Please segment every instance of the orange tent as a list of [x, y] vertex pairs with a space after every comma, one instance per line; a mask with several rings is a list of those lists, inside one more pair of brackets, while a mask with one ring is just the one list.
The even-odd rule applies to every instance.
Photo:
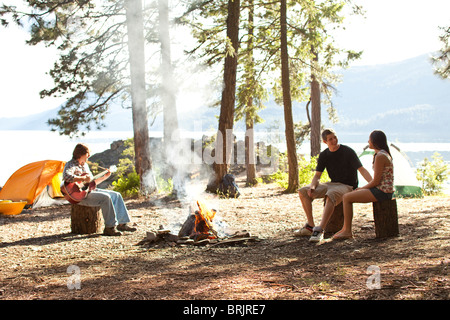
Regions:
[[65, 162], [56, 160], [45, 160], [28, 164], [17, 170], [7, 181], [0, 191], [0, 200], [27, 201], [27, 205], [32, 205], [34, 201], [48, 185], [51, 186], [52, 196], [55, 197], [62, 197], [60, 189], [60, 185]]

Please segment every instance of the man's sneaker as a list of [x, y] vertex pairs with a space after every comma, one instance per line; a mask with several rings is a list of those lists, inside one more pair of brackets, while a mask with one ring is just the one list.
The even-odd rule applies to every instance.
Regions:
[[309, 240], [311, 242], [319, 242], [323, 239], [324, 235], [324, 231], [319, 229], [314, 228], [311, 236]]
[[307, 224], [305, 224], [305, 226], [300, 229], [295, 231], [294, 234], [295, 237], [298, 237], [311, 236], [313, 232], [313, 227], [312, 227]]

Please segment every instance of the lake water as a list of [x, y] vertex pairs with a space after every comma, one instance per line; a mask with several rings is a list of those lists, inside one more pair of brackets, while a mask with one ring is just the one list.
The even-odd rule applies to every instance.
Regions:
[[[75, 139], [71, 139], [64, 136], [60, 136], [57, 132], [43, 131], [29, 131], [25, 130], [15, 131], [0, 131], [2, 147], [0, 162], [0, 186], [3, 186], [12, 173], [21, 167], [29, 163], [42, 160], [61, 160], [66, 161], [70, 160], [74, 146], [80, 142], [88, 143], [92, 154], [98, 153], [110, 148], [110, 145], [113, 141], [127, 139], [133, 136], [133, 132], [123, 131], [102, 131], [90, 132], [86, 136]], [[450, 143], [406, 143], [396, 142], [395, 145], [405, 152], [415, 166], [426, 157], [430, 159], [434, 152], [439, 152], [447, 163], [450, 163]], [[341, 142], [351, 147], [359, 154], [367, 144], [361, 143]], [[192, 137], [199, 140], [203, 133], [186, 132], [182, 136]], [[309, 154], [309, 147], [307, 142], [300, 150], [300, 153]], [[162, 137], [162, 132], [150, 132], [151, 137]], [[237, 137], [242, 139], [243, 133], [236, 133]], [[283, 144], [282, 138], [277, 143]], [[213, 132], [206, 132], [210, 136]]]
[[132, 138], [133, 132], [111, 132], [103, 131], [90, 133], [83, 137], [76, 139], [71, 139], [65, 136], [60, 136], [57, 132], [45, 131], [33, 131], [21, 130], [19, 131], [0, 131], [2, 147], [0, 162], [0, 186], [3, 186], [6, 181], [16, 170], [25, 165], [32, 162], [44, 160], [60, 160], [67, 161], [71, 159], [73, 150], [77, 143], [83, 142], [88, 144], [93, 154], [109, 149], [111, 142], [122, 139]]

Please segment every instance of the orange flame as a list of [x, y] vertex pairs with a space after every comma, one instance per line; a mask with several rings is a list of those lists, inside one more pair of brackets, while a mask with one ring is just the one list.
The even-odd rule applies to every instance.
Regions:
[[216, 213], [215, 209], [211, 210], [210, 210], [207, 205], [203, 202], [199, 200], [198, 199], [197, 204], [199, 209], [197, 214], [196, 215], [194, 231], [194, 234], [209, 234], [211, 231], [215, 235], [211, 235], [207, 237], [210, 239], [214, 239], [218, 237], [215, 234], [216, 233], [213, 228], [212, 223], [212, 221]]

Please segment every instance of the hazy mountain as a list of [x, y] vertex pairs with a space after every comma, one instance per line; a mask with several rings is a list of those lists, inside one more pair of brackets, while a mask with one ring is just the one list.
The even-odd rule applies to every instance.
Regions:
[[[325, 124], [336, 129], [340, 138], [354, 142], [365, 142], [373, 129], [380, 129], [385, 131], [391, 141], [415, 142], [450, 142], [450, 138], [444, 134], [450, 115], [450, 80], [443, 80], [434, 74], [428, 55], [424, 55], [397, 63], [373, 66], [353, 67], [343, 72], [343, 82], [337, 86], [338, 93], [333, 102], [338, 112], [339, 124], [328, 124], [326, 110], [327, 106], [323, 106], [322, 117]], [[183, 101], [179, 101], [178, 106], [180, 111], [179, 120], [181, 128], [191, 131], [197, 129], [193, 123], [201, 123], [201, 129], [205, 131], [217, 127], [218, 108], [203, 107], [193, 111], [182, 110]], [[57, 114], [57, 109], [35, 115], [17, 118], [0, 118], [0, 130], [49, 130], [46, 121]], [[103, 130], [132, 131], [131, 110], [113, 106], [106, 120], [108, 126]], [[268, 101], [267, 108], [259, 113], [265, 122], [256, 126], [256, 130], [264, 130], [270, 127], [279, 126], [282, 132], [284, 123], [283, 109], [272, 101]], [[306, 120], [305, 103], [293, 103], [294, 121]], [[150, 130], [153, 131], [162, 131], [162, 117], [158, 116]], [[239, 122], [236, 127], [242, 129], [245, 125]]]
[[449, 142], [450, 138], [443, 134], [450, 116], [450, 80], [443, 80], [434, 74], [428, 55], [424, 55], [397, 63], [368, 67], [355, 67], [344, 72], [343, 83], [338, 86], [339, 94], [334, 100], [340, 120], [339, 124], [335, 126], [342, 134], [351, 135], [358, 135], [363, 132], [367, 134], [372, 130], [378, 128], [384, 130], [392, 141], [397, 139], [404, 142], [421, 141]]

